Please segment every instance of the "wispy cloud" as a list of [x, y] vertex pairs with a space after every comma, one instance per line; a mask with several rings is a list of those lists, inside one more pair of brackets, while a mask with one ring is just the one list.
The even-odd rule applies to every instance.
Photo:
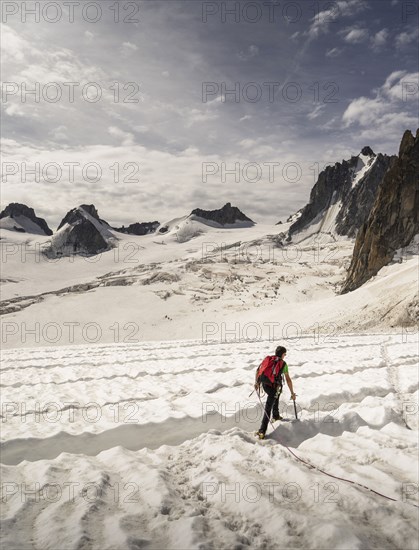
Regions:
[[326, 57], [332, 57], [330, 58], [338, 57], [343, 51], [343, 49], [336, 47], [335, 47], [326, 51]]
[[367, 29], [358, 27], [349, 27], [339, 32], [342, 34], [343, 38], [347, 43], [352, 44], [356, 44], [364, 42], [368, 39], [368, 33]]
[[241, 60], [246, 61], [255, 57], [258, 56], [259, 52], [259, 47], [255, 45], [250, 45], [246, 50], [242, 51], [239, 52], [238, 56]]
[[374, 51], [378, 51], [382, 49], [387, 43], [387, 41], [389, 37], [389, 33], [388, 29], [384, 28], [376, 33], [375, 35], [371, 37], [371, 44]]

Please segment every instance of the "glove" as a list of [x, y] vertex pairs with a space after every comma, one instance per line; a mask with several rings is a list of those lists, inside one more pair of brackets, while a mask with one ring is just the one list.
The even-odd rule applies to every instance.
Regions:
[[261, 384], [256, 382], [254, 385], [254, 388], [257, 392], [259, 389], [260, 385]]
[[294, 400], [295, 402], [296, 396], [298, 394], [293, 393], [292, 392], [290, 399]]

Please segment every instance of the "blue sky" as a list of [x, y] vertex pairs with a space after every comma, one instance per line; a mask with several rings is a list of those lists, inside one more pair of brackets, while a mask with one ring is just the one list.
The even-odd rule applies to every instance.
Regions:
[[[55, 228], [67, 210], [81, 203], [94, 203], [105, 220], [117, 224], [156, 220], [166, 221], [198, 207], [212, 209], [231, 201], [257, 222], [276, 222], [306, 204], [320, 167], [358, 153], [367, 144], [376, 152], [396, 154], [404, 130], [418, 128], [418, 4], [399, 0], [356, 0], [280, 2], [258, 1], [225, 2], [171, 1], [119, 2], [120, 22], [115, 22], [114, 2], [100, 1], [101, 13], [96, 23], [83, 19], [81, 7], [74, 9], [74, 22], [69, 22], [68, 7], [55, 24], [53, 10], [41, 13], [39, 23], [30, 14], [23, 23], [20, 2], [2, 2], [10, 6], [2, 18], [3, 76], [2, 120], [3, 174], [5, 161], [11, 173], [2, 184], [1, 207], [12, 201], [28, 203]], [[82, 98], [80, 90], [91, 82], [103, 95], [96, 103]], [[29, 88], [39, 83], [39, 102], [29, 95], [25, 104], [22, 100], [22, 83]], [[39, 166], [40, 182], [29, 173], [23, 182], [24, 162], [29, 170]], [[42, 97], [59, 89], [62, 98], [54, 103]], [[77, 83], [73, 102], [68, 101], [69, 82]], [[89, 162], [100, 166], [101, 175], [95, 179]], [[238, 92], [238, 97], [223, 94], [223, 87]], [[121, 94], [117, 103], [115, 82]], [[224, 174], [223, 167], [236, 173]], [[48, 167], [47, 180], [41, 174]], [[86, 17], [95, 17], [92, 9]], [[68, 164], [74, 167], [73, 178]]]

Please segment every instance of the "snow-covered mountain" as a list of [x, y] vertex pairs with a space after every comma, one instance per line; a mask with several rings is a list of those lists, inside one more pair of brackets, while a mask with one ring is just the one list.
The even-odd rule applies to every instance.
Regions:
[[35, 211], [24, 204], [16, 203], [10, 203], [0, 214], [0, 228], [10, 230], [27, 233], [42, 235], [52, 235], [52, 232], [45, 220], [36, 216]]
[[309, 203], [297, 213], [289, 230], [289, 237], [294, 243], [300, 242], [308, 237], [336, 240], [339, 236], [355, 237], [359, 229], [370, 213], [379, 186], [389, 166], [394, 158], [380, 153], [376, 155], [370, 147], [364, 147], [359, 154], [332, 166], [327, 166], [319, 175], [318, 180], [311, 191]]
[[199, 209], [194, 209], [189, 215], [173, 219], [165, 223], [161, 224], [157, 231], [158, 235], [165, 235], [179, 242], [185, 242], [191, 239], [209, 231], [213, 228], [221, 229], [248, 228], [253, 227], [255, 223], [236, 207], [231, 205], [231, 203], [226, 203], [222, 208], [210, 211]]
[[69, 211], [60, 223], [56, 233], [54, 233], [50, 241], [44, 248], [44, 254], [49, 257], [52, 258], [77, 254], [88, 255], [95, 255], [110, 249], [115, 245], [115, 238], [108, 223], [100, 219], [96, 208], [92, 205], [82, 205]]

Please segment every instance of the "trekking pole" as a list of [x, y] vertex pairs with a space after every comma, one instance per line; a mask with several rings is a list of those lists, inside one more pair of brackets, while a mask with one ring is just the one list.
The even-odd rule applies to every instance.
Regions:
[[294, 409], [296, 420], [298, 420], [297, 411], [295, 399], [293, 400], [294, 408]]

